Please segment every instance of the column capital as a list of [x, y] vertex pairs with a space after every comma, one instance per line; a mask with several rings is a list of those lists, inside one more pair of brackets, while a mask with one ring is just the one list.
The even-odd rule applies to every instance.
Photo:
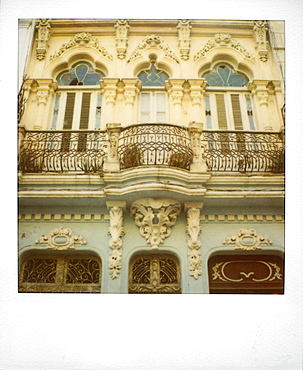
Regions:
[[106, 201], [106, 205], [108, 209], [116, 207], [118, 208], [122, 208], [124, 212], [126, 209], [126, 201]]
[[190, 209], [194, 208], [202, 210], [204, 205], [204, 203], [202, 202], [194, 202], [188, 201], [190, 202], [185, 202], [184, 205], [184, 209], [186, 212], [189, 208]]

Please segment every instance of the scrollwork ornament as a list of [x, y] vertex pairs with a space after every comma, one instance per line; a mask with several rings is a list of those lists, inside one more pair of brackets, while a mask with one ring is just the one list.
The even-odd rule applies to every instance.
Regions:
[[261, 249], [261, 244], [268, 244], [266, 245], [272, 244], [272, 243], [271, 239], [270, 241], [267, 236], [262, 236], [258, 235], [254, 229], [246, 228], [242, 229], [240, 229], [235, 236], [229, 237], [223, 241], [223, 244], [233, 244], [235, 245], [235, 249], [248, 250], [252, 250]]
[[201, 231], [200, 220], [200, 210], [197, 208], [190, 208], [187, 213], [187, 229], [186, 227], [187, 234], [191, 237], [188, 241], [188, 247], [193, 250], [188, 254], [188, 258], [190, 275], [197, 279], [199, 275], [202, 275], [202, 264], [201, 253], [197, 250], [201, 247], [201, 243], [199, 239], [199, 235]]
[[265, 63], [268, 59], [268, 43], [266, 39], [267, 32], [268, 28], [268, 23], [265, 21], [255, 21], [253, 31], [254, 29], [254, 37], [256, 42], [260, 60]]
[[51, 33], [50, 31], [51, 27], [49, 19], [38, 19], [36, 23], [37, 34], [36, 45], [36, 55], [38, 60], [43, 60], [45, 57], [47, 51], [49, 38], [50, 38]]
[[47, 244], [47, 248], [50, 248], [56, 250], [61, 250], [74, 249], [74, 244], [85, 244], [88, 242], [80, 235], [78, 236], [74, 235], [71, 229], [63, 227], [53, 229], [49, 235], [42, 235], [39, 239], [34, 242], [37, 244]]
[[179, 202], [173, 199], [159, 198], [143, 198], [131, 204], [131, 216], [133, 216], [136, 224], [140, 229], [140, 233], [152, 247], [152, 249], [158, 249], [160, 244], [171, 234], [171, 228], [175, 223], [180, 212], [181, 206]]

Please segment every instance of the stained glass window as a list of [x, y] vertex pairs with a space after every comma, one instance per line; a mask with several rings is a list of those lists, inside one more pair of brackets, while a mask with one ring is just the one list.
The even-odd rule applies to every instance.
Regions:
[[219, 63], [221, 64], [216, 65], [212, 71], [208, 71], [201, 76], [208, 82], [209, 86], [223, 86], [238, 87], [242, 87], [247, 86], [249, 81], [247, 77], [243, 74], [239, 72], [235, 71], [235, 69], [227, 64]]
[[169, 79], [169, 75], [165, 72], [156, 68], [154, 63], [153, 62], [150, 69], [141, 71], [138, 76], [139, 80], [142, 82], [142, 86], [163, 86], [165, 85], [165, 81]]
[[79, 86], [83, 85], [88, 86], [98, 85], [100, 80], [104, 77], [104, 74], [100, 71], [95, 70], [90, 63], [86, 62], [79, 62], [74, 64], [70, 70], [61, 72], [57, 77], [57, 81], [60, 86]]

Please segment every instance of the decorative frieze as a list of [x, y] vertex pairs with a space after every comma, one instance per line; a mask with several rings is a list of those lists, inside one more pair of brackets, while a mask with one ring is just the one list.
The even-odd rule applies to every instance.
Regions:
[[190, 41], [190, 31], [192, 27], [191, 26], [188, 20], [180, 20], [177, 26], [179, 38], [179, 47], [181, 58], [181, 59], [186, 60], [190, 59], [189, 58], [190, 48], [191, 39]]
[[49, 235], [43, 235], [34, 243], [39, 244], [47, 244], [47, 248], [50, 248], [54, 250], [61, 250], [74, 249], [74, 244], [82, 244], [82, 245], [87, 243], [85, 239], [80, 235], [78, 236], [74, 235], [71, 229], [63, 227], [53, 229]]
[[260, 20], [254, 22], [254, 29], [253, 27], [255, 41], [257, 45], [257, 48], [260, 60], [265, 63], [268, 59], [268, 42], [266, 38], [267, 35], [268, 25], [267, 21], [260, 21]]
[[50, 38], [51, 33], [50, 31], [51, 27], [49, 19], [38, 19], [36, 23], [37, 34], [36, 45], [36, 55], [38, 60], [43, 60], [45, 57], [48, 47], [48, 42]]
[[223, 244], [233, 244], [235, 245], [235, 249], [248, 250], [252, 250], [261, 249], [261, 244], [268, 244], [266, 245], [272, 244], [272, 241], [267, 238], [267, 236], [262, 236], [258, 235], [256, 231], [247, 227], [247, 228], [240, 229], [235, 236], [229, 237], [223, 241]]
[[199, 239], [199, 235], [201, 231], [200, 220], [200, 210], [203, 206], [203, 203], [194, 204], [190, 203], [186, 203], [184, 208], [190, 207], [187, 212], [187, 227], [186, 229], [187, 233], [190, 237], [188, 241], [188, 245], [191, 251], [188, 255], [189, 271], [190, 276], [192, 276], [196, 279], [198, 279], [199, 275], [202, 275], [202, 261], [201, 254], [198, 249], [201, 247], [201, 243]]
[[95, 49], [105, 58], [113, 61], [113, 57], [104, 47], [100, 46], [99, 41], [90, 34], [85, 32], [81, 32], [83, 33], [78, 33], [71, 39], [66, 43], [62, 44], [61, 48], [57, 51], [51, 56], [50, 55], [50, 60], [56, 59], [57, 58], [61, 55], [67, 50], [71, 48], [79, 46], [83, 46], [90, 47]]
[[127, 62], [129, 63], [130, 62], [134, 59], [140, 56], [142, 56], [143, 51], [147, 48], [150, 47], [156, 47], [162, 50], [166, 56], [170, 58], [176, 62], [179, 63], [179, 61], [177, 57], [168, 44], [164, 42], [165, 41], [158, 36], [156, 35], [151, 35], [146, 37], [137, 45], [137, 46], [133, 52], [131, 53], [130, 57]]
[[135, 224], [140, 228], [140, 233], [152, 247], [152, 249], [158, 249], [160, 244], [171, 234], [171, 228], [175, 223], [180, 212], [181, 208], [181, 204], [177, 201], [173, 199], [161, 198], [143, 198], [132, 203], [130, 210], [131, 216], [134, 217]]
[[129, 25], [127, 20], [118, 20], [115, 25], [116, 31], [116, 43], [117, 55], [119, 59], [124, 59], [126, 55], [128, 43], [128, 33]]
[[222, 46], [230, 47], [238, 51], [246, 58], [252, 60], [254, 60], [253, 55], [248, 52], [244, 46], [239, 43], [236, 39], [232, 38], [230, 34], [220, 33], [221, 34], [216, 34], [214, 37], [207, 41], [207, 42], [203, 48], [198, 52], [196, 54], [194, 57], [194, 61], [196, 61], [204, 57], [211, 49]]
[[109, 254], [109, 260], [108, 265], [110, 270], [109, 272], [112, 278], [113, 279], [117, 278], [121, 268], [122, 268], [122, 254], [119, 249], [121, 249], [122, 245], [122, 241], [121, 237], [125, 235], [125, 232], [123, 226], [123, 208], [124, 210], [127, 202], [106, 202], [108, 210], [109, 208], [110, 220], [110, 226], [108, 230], [108, 233], [111, 237], [109, 242], [109, 246], [113, 249]]
[[19, 220], [32, 221], [38, 221], [36, 220], [43, 221], [45, 220], [50, 221], [89, 221], [95, 221], [106, 220], [107, 215], [97, 214], [19, 214], [18, 218]]

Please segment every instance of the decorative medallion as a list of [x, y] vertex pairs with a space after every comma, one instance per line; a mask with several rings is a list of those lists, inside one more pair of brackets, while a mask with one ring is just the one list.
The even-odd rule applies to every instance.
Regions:
[[248, 52], [244, 46], [239, 43], [236, 39], [231, 38], [231, 34], [227, 34], [219, 33], [221, 34], [216, 34], [215, 37], [211, 38], [205, 45], [194, 57], [194, 61], [196, 61], [202, 58], [212, 49], [216, 47], [225, 46], [227, 46], [239, 51], [242, 54], [248, 59], [254, 60], [252, 59], [254, 59], [252, 55]]
[[182, 207], [179, 202], [173, 199], [159, 198], [143, 198], [132, 203], [130, 211], [132, 216], [134, 217], [135, 223], [140, 229], [140, 234], [146, 239], [147, 243], [152, 245], [152, 249], [158, 249], [160, 244], [164, 242], [164, 239], [168, 237], [171, 233], [171, 228], [175, 223]]
[[85, 244], [88, 242], [80, 235], [78, 236], [74, 235], [70, 228], [61, 227], [59, 228], [53, 229], [49, 235], [47, 236], [43, 235], [34, 243], [39, 244], [47, 244], [47, 248], [50, 248], [56, 250], [61, 250], [74, 249], [74, 244]]
[[91, 34], [84, 32], [77, 34], [65, 44], [62, 45], [60, 49], [51, 56], [50, 55], [50, 60], [52, 60], [58, 57], [62, 54], [67, 50], [74, 47], [82, 45], [96, 49], [102, 56], [110, 60], [113, 60], [113, 56], [107, 52], [105, 48], [100, 46], [98, 41], [95, 37], [94, 39]]
[[155, 46], [162, 50], [166, 56], [172, 59], [176, 62], [179, 63], [179, 61], [177, 57], [170, 48], [168, 44], [163, 41], [165, 40], [160, 39], [160, 37], [156, 35], [150, 35], [143, 39], [137, 46], [130, 56], [130, 57], [127, 62], [129, 63], [131, 61], [137, 57], [141, 56], [144, 50], [149, 47], [154, 46]]
[[110, 226], [108, 230], [108, 234], [112, 236], [109, 242], [109, 246], [114, 250], [109, 254], [109, 267], [110, 271], [109, 272], [112, 278], [113, 279], [117, 278], [119, 273], [122, 266], [122, 254], [119, 250], [122, 246], [122, 242], [121, 237], [125, 235], [123, 224], [123, 208], [116, 205], [112, 205], [109, 201], [108, 206], [110, 214]]
[[248, 228], [243, 228], [245, 229], [240, 229], [235, 236], [229, 237], [223, 241], [223, 244], [233, 244], [235, 245], [235, 249], [248, 250], [252, 250], [261, 249], [261, 244], [272, 244], [272, 241], [267, 238], [267, 236], [259, 236], [256, 232], [255, 230]]

